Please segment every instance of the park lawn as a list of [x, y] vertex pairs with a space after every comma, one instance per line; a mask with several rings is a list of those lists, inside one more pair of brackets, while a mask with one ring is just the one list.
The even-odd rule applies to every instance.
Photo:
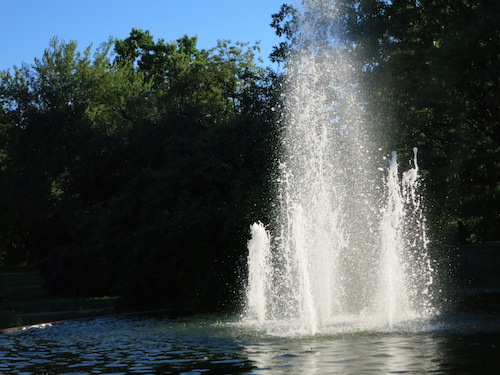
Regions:
[[28, 266], [4, 267], [3, 265], [0, 269], [0, 329], [5, 328], [50, 322], [59, 320], [107, 314], [113, 312], [118, 297], [86, 298], [61, 298], [51, 295], [43, 286], [43, 280], [35, 268]]

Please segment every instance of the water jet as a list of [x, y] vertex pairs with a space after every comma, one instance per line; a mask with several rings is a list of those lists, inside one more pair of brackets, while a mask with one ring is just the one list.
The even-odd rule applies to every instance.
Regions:
[[[260, 223], [252, 224], [252, 237], [249, 243], [248, 272], [244, 321], [276, 334], [312, 334], [345, 330], [392, 329], [396, 326], [434, 315], [432, 288], [434, 270], [428, 252], [428, 241], [418, 188], [420, 184], [416, 148], [411, 168], [400, 176], [396, 153], [382, 161], [375, 139], [375, 124], [370, 121], [358, 76], [359, 65], [352, 57], [352, 48], [342, 39], [342, 27], [335, 1], [304, 1], [298, 20], [299, 40], [287, 63], [287, 82], [285, 97], [279, 173], [276, 179], [277, 190], [275, 220], [266, 227]], [[324, 32], [325, 28], [337, 31], [335, 38]]]

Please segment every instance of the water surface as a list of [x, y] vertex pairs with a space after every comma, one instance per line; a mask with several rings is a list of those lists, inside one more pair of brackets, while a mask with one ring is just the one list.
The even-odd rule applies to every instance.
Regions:
[[435, 319], [423, 328], [386, 331], [368, 331], [289, 338], [269, 336], [245, 327], [231, 319], [214, 316], [181, 317], [153, 316], [119, 316], [69, 322], [0, 335], [0, 373], [7, 374], [274, 374], [383, 374], [399, 373], [420, 374], [496, 374], [500, 365], [500, 328], [498, 312], [492, 311], [462, 312]]

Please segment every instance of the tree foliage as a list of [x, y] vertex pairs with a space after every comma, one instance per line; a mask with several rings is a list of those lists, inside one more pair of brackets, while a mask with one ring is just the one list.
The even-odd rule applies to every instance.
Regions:
[[272, 116], [266, 109], [271, 103], [272, 90], [267, 71], [255, 63], [255, 47], [222, 40], [211, 50], [197, 49], [196, 39], [185, 36], [173, 42], [157, 41], [146, 31], [133, 29], [128, 38], [105, 43], [91, 57], [91, 48], [78, 52], [76, 42], [65, 43], [54, 39], [42, 58], [13, 72], [1, 72], [1, 111], [2, 234], [0, 245], [2, 255], [6, 263], [37, 262], [51, 289], [65, 295], [97, 295], [120, 293], [125, 304], [160, 306], [181, 303], [202, 308], [213, 308], [224, 301], [238, 282], [237, 266], [243, 261], [248, 224], [267, 206], [265, 192], [274, 135]]
[[451, 236], [457, 235], [460, 242], [495, 240], [500, 222], [500, 201], [498, 179], [500, 175], [499, 153], [500, 149], [500, 115], [498, 102], [500, 82], [500, 5], [494, 1], [462, 0], [458, 1], [414, 0], [388, 1], [367, 1], [369, 8], [378, 9], [375, 14], [361, 22], [357, 33], [363, 37], [363, 31], [367, 29], [373, 43], [377, 36], [378, 50], [365, 52], [373, 69], [368, 71], [367, 78], [375, 88], [371, 91], [376, 97], [371, 100], [379, 108], [394, 108], [393, 116], [386, 120], [385, 129], [392, 134], [391, 140], [401, 149], [409, 149], [414, 145], [420, 147], [427, 172], [428, 190], [433, 199], [431, 213], [437, 226], [436, 231], [445, 231]]

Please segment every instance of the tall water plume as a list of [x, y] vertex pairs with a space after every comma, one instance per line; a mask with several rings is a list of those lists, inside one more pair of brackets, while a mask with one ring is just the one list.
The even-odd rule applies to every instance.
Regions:
[[287, 62], [287, 82], [282, 143], [275, 223], [269, 223], [274, 233], [269, 233], [263, 224], [253, 224], [249, 251], [249, 274], [245, 320], [284, 334], [312, 334], [329, 330], [359, 329], [390, 327], [403, 321], [432, 314], [432, 297], [429, 287], [432, 282], [432, 270], [427, 252], [427, 239], [417, 189], [419, 183], [416, 150], [412, 168], [399, 179], [395, 152], [385, 168], [381, 168], [374, 135], [376, 125], [369, 121], [357, 75], [360, 66], [351, 58], [353, 46], [343, 41], [341, 18], [334, 0], [303, 1], [298, 17], [297, 47]]

